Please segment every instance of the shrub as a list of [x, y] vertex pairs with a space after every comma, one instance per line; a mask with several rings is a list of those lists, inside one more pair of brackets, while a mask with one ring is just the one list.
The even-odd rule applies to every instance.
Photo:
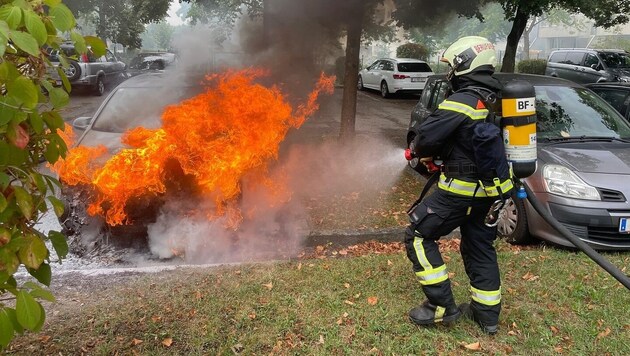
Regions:
[[532, 59], [528, 60], [524, 60], [520, 61], [517, 65], [517, 72], [520, 73], [535, 74], [544, 75], [547, 61], [543, 59]]
[[408, 43], [398, 47], [396, 51], [397, 58], [413, 58], [417, 59], [426, 60], [430, 54], [428, 49], [424, 46], [420, 44], [412, 43]]

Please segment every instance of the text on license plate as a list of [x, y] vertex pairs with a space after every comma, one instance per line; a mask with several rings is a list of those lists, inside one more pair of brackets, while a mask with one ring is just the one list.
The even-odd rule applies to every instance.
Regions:
[[421, 77], [412, 77], [411, 80], [413, 82], [421, 82], [425, 81], [425, 78]]
[[630, 234], [630, 225], [628, 219], [629, 218], [620, 218], [619, 228], [619, 232], [622, 233], [626, 233]]

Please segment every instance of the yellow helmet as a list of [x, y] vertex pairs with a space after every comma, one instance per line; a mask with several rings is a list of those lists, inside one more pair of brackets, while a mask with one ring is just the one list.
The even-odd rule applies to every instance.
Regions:
[[459, 39], [449, 46], [444, 53], [441, 61], [449, 63], [451, 67], [451, 71], [450, 75], [460, 76], [469, 73], [483, 65], [489, 65], [494, 67], [496, 63], [496, 54], [494, 45], [486, 38], [478, 36], [467, 36]]

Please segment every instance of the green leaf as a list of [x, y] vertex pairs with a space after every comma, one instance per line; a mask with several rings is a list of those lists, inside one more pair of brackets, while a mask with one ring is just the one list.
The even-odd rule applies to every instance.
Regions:
[[18, 256], [21, 263], [25, 265], [27, 268], [38, 269], [44, 261], [48, 255], [48, 251], [43, 241], [39, 237], [35, 235], [30, 234], [23, 237], [25, 242], [25, 246], [21, 247], [18, 252]]
[[70, 35], [71, 39], [74, 43], [75, 48], [78, 53], [86, 53], [87, 51], [87, 45], [84, 37], [79, 33], [75, 31], [72, 31]]
[[62, 0], [44, 0], [44, 3], [50, 7], [54, 7], [60, 4]]
[[6, 309], [6, 311], [13, 324], [16, 333], [21, 334], [25, 333], [23, 328], [19, 323], [17, 319], [17, 314], [15, 310], [16, 309], [12, 309], [8, 308], [10, 309]]
[[41, 117], [38, 112], [33, 112], [29, 114], [29, 122], [31, 126], [36, 134], [41, 134], [44, 130], [44, 123]]
[[67, 241], [65, 236], [59, 232], [55, 231], [49, 231], [49, 235], [48, 235], [50, 239], [54, 249], [60, 259], [62, 259], [66, 257], [69, 251]]
[[48, 163], [53, 164], [57, 162], [60, 156], [60, 153], [57, 147], [57, 146], [49, 144], [44, 152], [44, 157]]
[[87, 44], [91, 49], [95, 57], [100, 57], [106, 54], [107, 49], [106, 45], [100, 38], [92, 36], [84, 36], [85, 40]]
[[41, 288], [36, 288], [38, 289], [33, 289], [30, 293], [33, 297], [46, 300], [50, 302], [55, 302], [56, 300], [53, 294], [49, 291]]
[[41, 174], [37, 172], [32, 172], [30, 175], [31, 178], [35, 183], [40, 193], [45, 194], [47, 190], [46, 182], [45, 181], [42, 174]]
[[[16, 255], [14, 251], [11, 251], [11, 249], [6, 247], [8, 245], [4, 245], [6, 246], [0, 250], [0, 270], [9, 274], [9, 275], [13, 275], [17, 270], [19, 266], [19, 260]], [[10, 241], [13, 242], [14, 240]]]
[[9, 25], [8, 25], [6, 21], [2, 20], [0, 20], [0, 35], [1, 35], [6, 39], [8, 39], [10, 31]]
[[27, 268], [27, 270], [31, 276], [35, 277], [39, 282], [47, 286], [49, 286], [51, 281], [52, 275], [52, 273], [50, 265], [45, 263], [42, 263], [40, 267], [37, 269]]
[[15, 29], [21, 24], [22, 18], [22, 9], [16, 6], [10, 5], [8, 4], [0, 7], [0, 20], [5, 20], [8, 25], [10, 29]]
[[0, 65], [0, 81], [5, 82], [13, 81], [21, 75], [13, 63], [8, 61], [3, 61]]
[[25, 328], [32, 331], [35, 331], [43, 318], [42, 309], [40, 305], [28, 292], [21, 290], [17, 296], [16, 307], [17, 319], [20, 324]]
[[[63, 87], [68, 93], [71, 92], [71, 85], [69, 81], [65, 72], [62, 67], [59, 66], [55, 69], [57, 69], [58, 76], [60, 77], [63, 85]], [[64, 57], [59, 57], [62, 58]]]
[[48, 196], [48, 200], [52, 203], [53, 209], [57, 217], [61, 217], [63, 214], [65, 209], [64, 204], [62, 201], [57, 198], [53, 196]]
[[69, 104], [70, 99], [68, 93], [64, 90], [60, 88], [53, 88], [51, 92], [50, 90], [49, 96], [50, 94], [50, 100], [54, 108], [57, 109], [61, 108]]
[[9, 37], [14, 43], [17, 47], [31, 55], [35, 56], [39, 56], [40, 52], [40, 48], [37, 41], [30, 33], [21, 31], [12, 31]]
[[11, 104], [12, 98], [4, 98], [0, 97], [0, 125], [5, 125], [12, 121], [14, 117], [15, 117], [17, 113], [17, 109], [14, 109]]
[[15, 98], [22, 104], [28, 108], [31, 109], [35, 108], [38, 103], [38, 90], [35, 84], [29, 79], [23, 76], [19, 76], [15, 81], [7, 83], [7, 88], [9, 95]]
[[49, 14], [55, 26], [59, 31], [64, 32], [71, 30], [75, 26], [76, 22], [74, 16], [67, 6], [61, 3], [55, 6], [50, 8]]
[[59, 129], [63, 130], [65, 125], [65, 123], [62, 117], [57, 112], [53, 111], [48, 111], [41, 114], [43, 119], [46, 123], [49, 129], [54, 132], [55, 129]]
[[15, 332], [12, 321], [7, 312], [8, 308], [0, 305], [0, 348], [6, 348], [13, 337]]
[[0, 212], [3, 212], [6, 208], [8, 204], [7, 200], [6, 199], [3, 194], [0, 194]]
[[0, 172], [0, 187], [3, 191], [5, 189], [9, 186], [11, 179], [11, 177], [7, 174], [4, 172]]
[[18, 207], [19, 207], [22, 213], [27, 219], [31, 219], [34, 209], [34, 204], [33, 206], [32, 196], [24, 189], [22, 187], [14, 186], [14, 191]]
[[25, 11], [24, 15], [25, 25], [30, 33], [36, 40], [39, 46], [43, 45], [48, 40], [48, 34], [45, 26], [43, 22], [40, 17], [34, 11], [28, 10], [30, 11]]
[[0, 41], [1, 39], [0, 46], [0, 56], [4, 56], [4, 55], [6, 52], [7, 46], [6, 48], [6, 43], [7, 41], [1, 35], [0, 37]]

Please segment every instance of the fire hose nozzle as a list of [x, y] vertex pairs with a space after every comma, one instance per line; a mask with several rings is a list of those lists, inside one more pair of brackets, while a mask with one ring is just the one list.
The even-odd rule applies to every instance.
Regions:
[[416, 158], [416, 155], [410, 150], [412, 149], [407, 148], [406, 150], [405, 148], [404, 154], [405, 158], [407, 161], [411, 161], [412, 159]]

